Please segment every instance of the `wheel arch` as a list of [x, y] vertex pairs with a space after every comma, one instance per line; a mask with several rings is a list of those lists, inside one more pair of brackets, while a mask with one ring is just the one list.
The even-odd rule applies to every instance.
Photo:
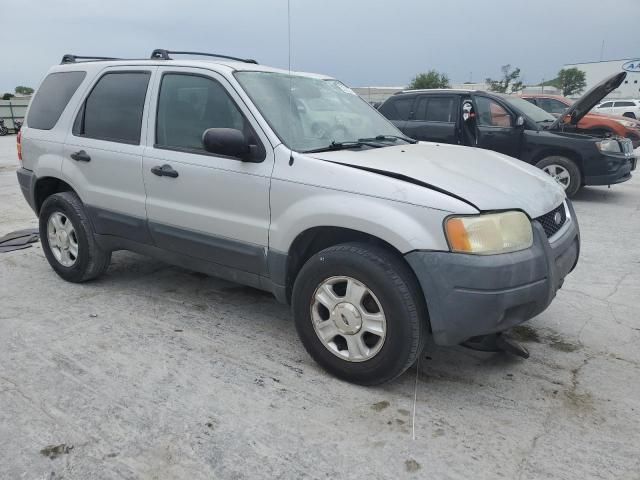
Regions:
[[413, 274], [413, 270], [406, 261], [402, 252], [390, 243], [379, 237], [356, 229], [334, 226], [319, 226], [309, 228], [299, 233], [295, 238], [286, 254], [278, 254], [274, 257], [270, 255], [270, 272], [275, 276], [274, 280], [278, 283], [282, 283], [285, 288], [283, 300], [290, 304], [293, 286], [302, 266], [315, 254], [329, 247], [341, 244], [355, 242], [373, 245], [386, 250], [406, 264]]
[[545, 158], [552, 156], [561, 156], [566, 157], [573, 161], [578, 167], [583, 181], [584, 177], [583, 161], [582, 156], [577, 152], [573, 150], [560, 147], [554, 147], [552, 148], [547, 148], [543, 149], [536, 153], [530, 162], [535, 166], [539, 162]]
[[50, 196], [56, 193], [67, 191], [71, 191], [77, 194], [77, 191], [66, 181], [54, 176], [44, 176], [36, 180], [33, 193], [35, 210], [39, 215], [43, 202]]

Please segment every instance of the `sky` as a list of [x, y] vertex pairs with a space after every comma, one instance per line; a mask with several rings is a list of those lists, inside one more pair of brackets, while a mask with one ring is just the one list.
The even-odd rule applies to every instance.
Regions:
[[[553, 77], [564, 64], [611, 59], [640, 58], [638, 23], [640, 16], [640, 0], [614, 0], [604, 4], [601, 0], [450, 0], [446, 1], [418, 0], [397, 1], [379, 0], [289, 0], [291, 13], [291, 61], [293, 69], [331, 75], [351, 86], [400, 86], [408, 84], [416, 74], [434, 68], [447, 74], [452, 82], [482, 81], [487, 77], [499, 77], [501, 65], [509, 64], [521, 68], [523, 80], [531, 85]], [[289, 58], [287, 0], [81, 0], [0, 0], [3, 40], [0, 50], [0, 93], [13, 90], [16, 85], [36, 87], [50, 66], [58, 63], [64, 53], [137, 58], [146, 58], [154, 48], [206, 51], [253, 58], [266, 65], [287, 68]]]

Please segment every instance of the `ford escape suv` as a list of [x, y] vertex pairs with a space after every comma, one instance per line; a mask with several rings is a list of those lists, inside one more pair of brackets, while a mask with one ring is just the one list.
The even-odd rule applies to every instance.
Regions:
[[540, 170], [498, 153], [444, 144], [418, 143], [406, 137], [344, 84], [325, 76], [282, 71], [245, 60], [212, 55], [210, 60], [172, 59], [179, 52], [157, 51], [147, 60], [120, 60], [67, 56], [49, 71], [32, 101], [17, 145], [21, 164], [17, 176], [26, 199], [38, 216], [43, 249], [52, 269], [65, 280], [79, 283], [96, 277], [107, 269], [112, 251], [126, 249], [274, 293], [279, 301], [291, 304], [297, 330], [306, 349], [319, 364], [337, 376], [363, 385], [393, 380], [415, 362], [429, 335], [440, 345], [453, 345], [494, 336], [543, 312], [579, 258], [580, 240], [576, 215], [562, 188]]

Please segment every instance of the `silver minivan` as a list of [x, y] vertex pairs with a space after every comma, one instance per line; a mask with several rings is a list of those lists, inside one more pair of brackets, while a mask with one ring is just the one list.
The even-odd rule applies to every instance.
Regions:
[[367, 386], [391, 380], [415, 363], [429, 336], [439, 345], [500, 344], [501, 333], [545, 311], [578, 259], [580, 242], [576, 215], [562, 188], [550, 177], [534, 167], [495, 152], [444, 144], [417, 142], [405, 136], [343, 83], [325, 76], [285, 71], [260, 65], [253, 61], [208, 54], [206, 60], [172, 59], [175, 53], [157, 49], [147, 60], [121, 60], [67, 56], [49, 71], [32, 101], [17, 144], [21, 165], [17, 176], [24, 195], [39, 218], [41, 240], [47, 260], [59, 277], [72, 282], [89, 281], [107, 270], [112, 251], [126, 249], [159, 258], [167, 262], [272, 292], [279, 301], [291, 304], [297, 332], [310, 355], [332, 374]]

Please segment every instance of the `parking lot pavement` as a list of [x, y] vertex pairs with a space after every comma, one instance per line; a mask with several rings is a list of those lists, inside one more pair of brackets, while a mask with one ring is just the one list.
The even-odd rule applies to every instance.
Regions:
[[[45, 479], [378, 478], [570, 479], [583, 478], [637, 479], [640, 471], [640, 246], [640, 181], [636, 178], [620, 186], [584, 189], [574, 201], [582, 229], [583, 248], [579, 264], [547, 311], [514, 334], [532, 351], [529, 360], [431, 346], [419, 364], [393, 383], [377, 388], [361, 388], [333, 379], [316, 366], [298, 342], [288, 308], [261, 292], [179, 269], [131, 253], [117, 252], [105, 277], [83, 285], [65, 283], [51, 271], [39, 246], [0, 255], [0, 479]], [[36, 225], [36, 219], [23, 199], [15, 178], [15, 140], [14, 136], [0, 139], [0, 234]]]

